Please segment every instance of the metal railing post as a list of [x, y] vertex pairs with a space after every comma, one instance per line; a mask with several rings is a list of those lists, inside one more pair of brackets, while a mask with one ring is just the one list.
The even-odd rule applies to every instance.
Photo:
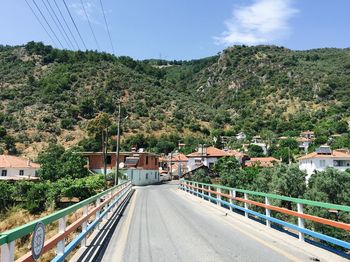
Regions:
[[[248, 203], [245, 202], [244, 204], [244, 208], [247, 210], [249, 210], [249, 207]], [[247, 200], [248, 200], [248, 194], [246, 193], [244, 193], [244, 199]], [[249, 214], [249, 213], [245, 211], [245, 217], [248, 218]]]
[[[272, 217], [271, 216], [271, 212], [270, 209], [266, 208], [265, 209], [265, 213], [268, 218]], [[267, 219], [266, 220], [266, 226], [270, 228], [271, 226], [271, 221]], [[270, 202], [268, 197], [265, 197], [265, 203], [266, 205], [270, 205]]]
[[[88, 222], [87, 220], [83, 222], [82, 227], [82, 232], [86, 232], [87, 230], [87, 226]], [[88, 213], [88, 205], [87, 205], [83, 207], [83, 216], [86, 217], [87, 217]], [[86, 236], [82, 239], [81, 246], [87, 246], [87, 238]]]
[[233, 195], [233, 191], [235, 191], [230, 189], [229, 192], [230, 197], [229, 201], [231, 205], [230, 206], [230, 211], [233, 211], [233, 207], [231, 206], [233, 203], [233, 199], [231, 198], [235, 197]]
[[[210, 191], [211, 190], [211, 186], [208, 186], [208, 190]], [[211, 192], [208, 192], [208, 196], [211, 197]], [[211, 202], [211, 199], [209, 197], [208, 201]]]
[[220, 192], [221, 194], [221, 188], [217, 187], [216, 191], [217, 191], [216, 197], [218, 200], [217, 201], [217, 205], [221, 207], [221, 201], [220, 203], [221, 197]]
[[[65, 217], [60, 218], [58, 222], [58, 230], [60, 234], [63, 234], [65, 232], [66, 228], [66, 226], [67, 216], [63, 216]], [[65, 239], [63, 239], [57, 243], [57, 249], [56, 251], [57, 255], [62, 255], [64, 254], [65, 244]]]
[[[101, 197], [97, 198], [96, 203], [96, 207], [98, 207], [99, 206], [101, 202], [101, 198], [99, 198]], [[100, 216], [100, 211], [99, 209], [96, 213], [96, 218], [97, 220]], [[97, 230], [98, 230], [102, 229], [100, 228], [100, 224], [102, 223], [98, 223], [97, 228], [96, 226]]]
[[13, 240], [12, 242], [1, 245], [1, 261], [6, 261], [13, 262], [14, 260], [15, 243]]
[[[298, 217], [298, 227], [303, 228], [305, 228], [304, 221], [304, 219], [300, 217]], [[304, 213], [303, 208], [303, 204], [299, 203], [297, 203], [297, 209], [298, 213], [302, 214]], [[298, 232], [299, 238], [300, 241], [304, 241], [304, 233], [300, 232]]]

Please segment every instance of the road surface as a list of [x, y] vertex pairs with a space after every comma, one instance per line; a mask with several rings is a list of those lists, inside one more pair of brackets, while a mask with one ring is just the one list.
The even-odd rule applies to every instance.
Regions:
[[[119, 228], [112, 236], [104, 253], [102, 261], [109, 262], [121, 261], [132, 262], [140, 261], [144, 262], [153, 261], [271, 261], [318, 261], [315, 256], [296, 247], [281, 239], [274, 238], [274, 234], [287, 235], [275, 230], [268, 229], [267, 231], [277, 231], [270, 234], [251, 226], [246, 226], [246, 219], [239, 215], [237, 220], [225, 214], [226, 211], [215, 208], [205, 201], [193, 197], [177, 189], [176, 185], [166, 184], [164, 185], [155, 185], [137, 188], [126, 210]], [[254, 221], [250, 221], [254, 225], [265, 227]], [[289, 238], [290, 236], [283, 236]]]

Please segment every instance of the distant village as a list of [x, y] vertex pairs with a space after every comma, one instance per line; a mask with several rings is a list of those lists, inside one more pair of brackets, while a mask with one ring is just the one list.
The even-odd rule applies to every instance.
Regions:
[[[181, 149], [186, 145], [180, 142], [177, 149], [168, 154], [156, 154], [148, 152], [141, 148], [133, 148], [128, 152], [119, 152], [119, 169], [132, 180], [134, 185], [144, 185], [157, 183], [163, 181], [185, 178], [189, 179], [200, 170], [212, 178], [219, 176], [213, 170], [214, 165], [220, 158], [227, 157], [234, 157], [240, 164], [242, 168], [268, 168], [280, 164], [282, 160], [268, 155], [270, 144], [259, 136], [253, 136], [251, 140], [247, 142], [247, 137], [245, 133], [241, 132], [234, 137], [235, 141], [240, 141], [241, 148], [229, 148], [226, 144], [232, 138], [228, 137], [220, 137], [224, 144], [224, 148], [220, 149], [210, 145], [198, 145], [197, 150], [189, 154], [182, 154]], [[315, 140], [315, 135], [313, 131], [304, 131], [295, 139], [302, 154], [296, 158], [300, 170], [305, 172], [307, 181], [315, 172], [323, 171], [327, 168], [332, 168], [342, 171], [344, 171], [350, 168], [350, 153], [349, 149], [338, 149], [332, 150], [330, 146], [326, 145], [320, 146], [310, 153], [309, 149], [313, 144]], [[24, 158], [7, 155], [0, 155], [0, 180], [15, 181], [26, 179], [35, 181], [39, 179], [38, 172], [40, 165]], [[117, 156], [116, 152], [107, 152], [105, 162], [103, 152], [81, 152], [82, 156], [86, 158], [86, 168], [93, 174], [113, 173], [116, 167], [117, 161]], [[253, 145], [260, 147], [263, 155], [258, 157], [250, 156], [248, 148]], [[288, 137], [279, 137], [279, 142], [290, 138]]]

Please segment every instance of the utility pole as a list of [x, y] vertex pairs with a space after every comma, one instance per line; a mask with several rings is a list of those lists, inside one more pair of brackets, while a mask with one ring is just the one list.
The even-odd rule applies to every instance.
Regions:
[[171, 180], [173, 176], [172, 175], [172, 156], [173, 152], [171, 150], [170, 157], [170, 174]]
[[108, 144], [108, 128], [107, 126], [105, 131], [102, 131], [102, 147], [103, 151], [104, 169], [105, 187], [106, 189], [107, 187], [107, 162]]
[[120, 138], [120, 130], [121, 110], [121, 106], [119, 102], [118, 111], [118, 115], [117, 132], [117, 138], [116, 155], [116, 169], [114, 185], [118, 185], [118, 181], [119, 165], [119, 156]]

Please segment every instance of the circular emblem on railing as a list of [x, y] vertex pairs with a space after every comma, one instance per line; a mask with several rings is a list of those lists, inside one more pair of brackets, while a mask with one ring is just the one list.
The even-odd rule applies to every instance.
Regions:
[[32, 256], [34, 260], [37, 260], [41, 256], [44, 245], [45, 239], [45, 226], [42, 222], [38, 222], [35, 227], [32, 238], [31, 246]]

